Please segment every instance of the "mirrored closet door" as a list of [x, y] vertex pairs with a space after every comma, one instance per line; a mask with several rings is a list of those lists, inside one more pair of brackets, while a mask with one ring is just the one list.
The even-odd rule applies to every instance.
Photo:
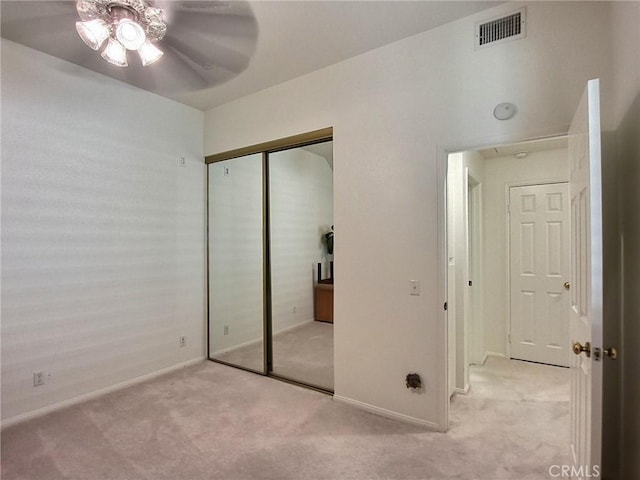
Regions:
[[212, 360], [330, 392], [333, 388], [333, 145], [330, 130], [321, 131], [323, 138], [297, 138], [290, 144], [270, 144], [257, 153], [259, 146], [207, 157], [208, 206], [208, 353]]
[[327, 240], [332, 237], [333, 215], [332, 141], [270, 153], [268, 157], [269, 181], [270, 263], [271, 288], [272, 374], [324, 389], [333, 390], [333, 318], [318, 311], [318, 307], [333, 310], [332, 248], [329, 252]]
[[214, 163], [208, 165], [208, 240], [209, 336], [209, 358], [265, 374], [264, 256], [263, 249], [263, 154], [255, 154]]

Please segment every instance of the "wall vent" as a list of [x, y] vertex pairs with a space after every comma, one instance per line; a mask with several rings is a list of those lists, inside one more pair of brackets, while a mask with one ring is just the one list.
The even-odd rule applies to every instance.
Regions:
[[526, 33], [525, 24], [525, 8], [523, 7], [517, 11], [507, 15], [481, 22], [477, 22], [475, 28], [475, 42], [476, 48], [481, 48], [501, 42], [524, 37]]

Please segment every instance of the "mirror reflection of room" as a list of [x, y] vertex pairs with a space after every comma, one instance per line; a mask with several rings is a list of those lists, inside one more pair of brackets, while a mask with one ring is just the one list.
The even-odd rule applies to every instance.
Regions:
[[332, 142], [325, 142], [269, 154], [271, 302], [273, 374], [328, 390], [333, 390], [333, 159]]
[[262, 154], [258, 153], [238, 158], [214, 163], [208, 165], [209, 213], [209, 340], [210, 358], [264, 374], [264, 286], [263, 223], [263, 171]]

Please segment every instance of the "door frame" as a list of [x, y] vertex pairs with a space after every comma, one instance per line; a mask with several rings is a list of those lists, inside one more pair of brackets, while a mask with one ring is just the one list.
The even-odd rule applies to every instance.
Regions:
[[509, 134], [461, 142], [454, 144], [436, 144], [436, 179], [438, 219], [438, 229], [437, 233], [438, 243], [438, 290], [443, 308], [440, 309], [437, 335], [438, 339], [438, 364], [439, 370], [438, 383], [440, 387], [438, 397], [438, 430], [445, 432], [449, 429], [450, 400], [449, 393], [448, 330], [447, 306], [448, 302], [448, 278], [447, 217], [447, 182], [448, 160], [450, 154], [464, 151], [485, 149], [503, 145], [555, 138], [569, 135], [566, 129], [562, 131], [552, 130], [536, 135]]
[[[505, 193], [504, 202], [506, 214], [505, 217], [504, 233], [505, 245], [506, 245], [505, 254], [506, 259], [505, 264], [505, 287], [504, 296], [506, 304], [505, 315], [505, 340], [506, 344], [505, 349], [505, 358], [511, 359], [511, 344], [510, 340], [511, 328], [511, 303], [510, 299], [511, 279], [510, 265], [511, 263], [510, 226], [511, 216], [508, 207], [510, 200], [510, 189], [513, 187], [534, 186], [541, 185], [548, 185], [565, 183], [569, 186], [568, 176], [566, 179], [554, 179], [538, 181], [528, 181], [512, 182], [505, 184]], [[565, 240], [570, 242], [570, 238]]]
[[[467, 292], [469, 320], [466, 325], [468, 329], [467, 335], [468, 339], [467, 356], [470, 364], [476, 363], [483, 353], [479, 350], [484, 338], [484, 326], [478, 325], [478, 318], [482, 319], [484, 315], [483, 286], [484, 265], [483, 252], [484, 247], [483, 236], [483, 209], [482, 205], [483, 193], [483, 184], [467, 171], [467, 259], [468, 279], [475, 282]], [[467, 371], [467, 383], [466, 388], [468, 393], [469, 384]]]

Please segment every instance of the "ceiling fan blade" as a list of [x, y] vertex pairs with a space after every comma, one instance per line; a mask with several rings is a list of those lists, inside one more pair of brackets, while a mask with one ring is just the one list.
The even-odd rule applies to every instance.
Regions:
[[197, 90], [203, 89], [220, 83], [232, 75], [227, 72], [220, 74], [220, 72], [202, 69], [199, 65], [194, 62], [178, 50], [171, 46], [169, 46], [167, 50], [179, 65], [179, 70], [175, 71], [188, 71], [190, 76], [193, 77], [190, 82], [194, 89]]
[[172, 32], [166, 35], [163, 41], [188, 58], [205, 70], [222, 69], [227, 71], [232, 74], [238, 73], [246, 69], [249, 63], [250, 57], [241, 53], [233, 51], [232, 49], [218, 45], [212, 45], [211, 42], [200, 42], [192, 37], [189, 42], [189, 38], [186, 34], [181, 36], [176, 32]]
[[182, 53], [171, 46], [168, 46], [165, 51], [168, 55], [172, 62], [169, 68], [165, 70], [180, 80], [179, 91], [184, 91], [186, 85], [193, 91], [201, 90], [207, 88], [220, 84], [232, 78], [234, 74], [224, 70], [218, 69], [205, 70]]
[[207, 27], [211, 25], [212, 17], [218, 17], [218, 20], [212, 19], [215, 27], [230, 34], [235, 30], [243, 34], [247, 33], [239, 30], [243, 25], [247, 25], [254, 29], [256, 23], [251, 5], [248, 1], [242, 0], [223, 1], [217, 0], [182, 1], [172, 0], [156, 0], [154, 3], [157, 7], [163, 9], [165, 21], [169, 25], [173, 24], [177, 16], [190, 17], [197, 22], [198, 18], [209, 17], [205, 22]]
[[137, 55], [133, 52], [128, 53], [128, 67], [124, 68], [115, 67], [102, 59], [99, 55], [94, 54], [86, 61], [85, 66], [90, 69], [126, 83], [130, 84], [148, 91], [165, 94], [180, 91], [184, 89], [199, 90], [208, 86], [208, 81], [200, 77], [169, 49], [164, 49], [164, 55], [161, 62], [143, 67]]
[[209, 33], [223, 36], [234, 37], [242, 37], [257, 38], [258, 30], [257, 22], [252, 15], [223, 14], [214, 12], [210, 13], [198, 11], [184, 10], [180, 9], [175, 12], [174, 18], [170, 21], [170, 25], [179, 25], [204, 34]]
[[2, 0], [0, 3], [0, 9], [2, 16], [13, 20], [17, 19], [28, 20], [39, 17], [46, 17], [61, 14], [76, 14], [75, 1], [65, 0], [37, 0], [32, 1], [16, 0]]
[[54, 35], [64, 35], [70, 32], [75, 33], [75, 22], [80, 20], [78, 16], [74, 11], [67, 13], [61, 13], [48, 16], [46, 15], [33, 17], [27, 22], [20, 18], [12, 18], [12, 15], [5, 15], [4, 1], [3, 4], [1, 25], [2, 37], [22, 43], [30, 38]]

